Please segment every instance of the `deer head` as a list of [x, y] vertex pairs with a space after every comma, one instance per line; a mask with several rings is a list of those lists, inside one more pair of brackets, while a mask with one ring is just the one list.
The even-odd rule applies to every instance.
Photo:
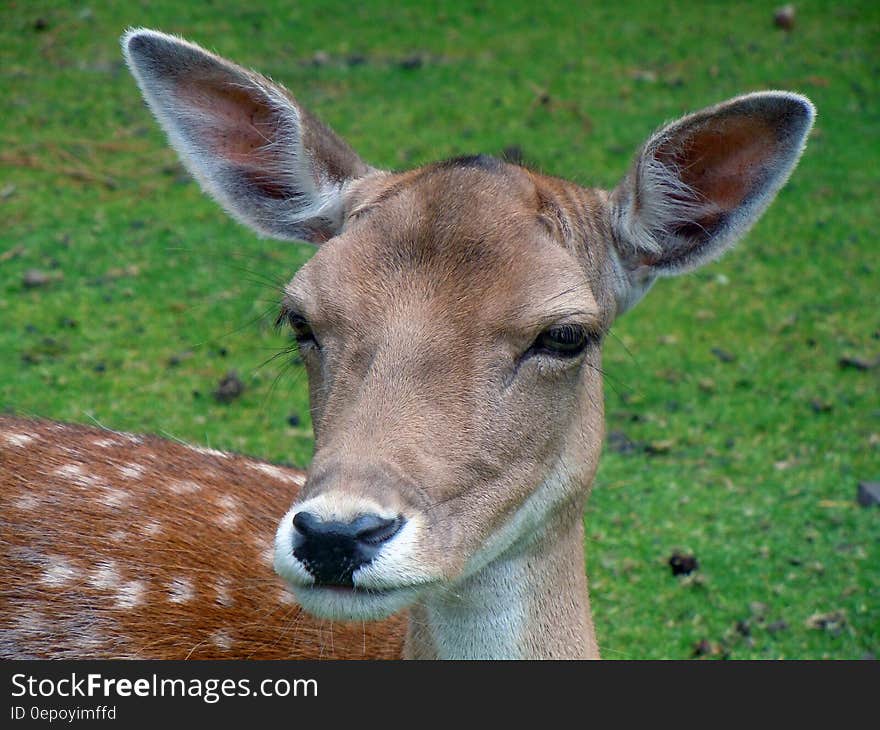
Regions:
[[736, 98], [666, 125], [649, 138], [614, 191], [590, 189], [486, 156], [454, 159], [399, 173], [371, 167], [278, 84], [180, 39], [149, 30], [133, 30], [123, 38], [124, 54], [148, 104], [192, 175], [233, 217], [266, 237], [312, 241], [318, 250], [284, 289], [279, 318], [292, 328], [309, 376], [315, 451], [307, 482], [277, 531], [275, 565], [306, 610], [321, 617], [374, 619], [411, 606], [408, 652], [413, 656], [581, 656], [595, 653], [584, 572], [582, 512], [597, 465], [603, 437], [602, 342], [612, 322], [641, 298], [657, 277], [679, 274], [717, 258], [747, 232], [787, 179], [802, 152], [815, 112], [809, 100], [796, 94], [769, 90]]

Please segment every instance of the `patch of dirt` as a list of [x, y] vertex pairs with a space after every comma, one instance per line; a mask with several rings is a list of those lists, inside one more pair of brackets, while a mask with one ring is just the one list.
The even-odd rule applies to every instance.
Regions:
[[213, 391], [213, 395], [216, 400], [221, 403], [228, 404], [242, 395], [245, 389], [245, 385], [235, 370], [228, 372], [219, 382], [217, 388]]
[[700, 568], [697, 558], [692, 554], [687, 554], [676, 551], [668, 558], [668, 564], [672, 572], [673, 576], [685, 575], [689, 575]]

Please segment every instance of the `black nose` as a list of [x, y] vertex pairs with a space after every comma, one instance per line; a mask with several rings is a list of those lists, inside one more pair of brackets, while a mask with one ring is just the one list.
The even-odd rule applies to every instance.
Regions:
[[353, 586], [352, 577], [355, 570], [371, 561], [381, 551], [382, 547], [398, 533], [405, 521], [402, 517], [385, 518], [372, 514], [362, 515], [350, 522], [325, 521], [310, 512], [299, 512], [293, 516], [293, 524], [296, 530], [293, 541], [293, 553], [314, 577], [317, 585]]

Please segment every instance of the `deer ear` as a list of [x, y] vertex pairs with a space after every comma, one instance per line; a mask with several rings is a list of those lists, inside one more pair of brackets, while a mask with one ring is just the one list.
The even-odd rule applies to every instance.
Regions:
[[337, 234], [342, 226], [345, 183], [371, 171], [345, 142], [300, 106], [283, 87], [179, 38], [151, 30], [137, 29], [128, 32], [121, 38], [125, 58], [149, 106], [185, 165], [205, 190], [235, 218], [265, 236], [321, 242]]
[[719, 257], [749, 230], [789, 177], [802, 152], [816, 112], [809, 99], [793, 93], [770, 91], [745, 95], [685, 117], [665, 127], [651, 137], [639, 153], [628, 175], [610, 196], [612, 224], [620, 268], [617, 311], [625, 311], [642, 297], [657, 276], [680, 274]]

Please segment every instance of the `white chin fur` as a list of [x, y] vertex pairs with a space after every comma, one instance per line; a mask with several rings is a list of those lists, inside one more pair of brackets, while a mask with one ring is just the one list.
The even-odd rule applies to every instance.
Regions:
[[307, 613], [320, 618], [346, 621], [355, 620], [376, 620], [383, 619], [411, 605], [416, 599], [419, 593], [418, 588], [402, 588], [379, 592], [357, 591], [333, 588], [293, 585], [291, 589], [297, 601]]

